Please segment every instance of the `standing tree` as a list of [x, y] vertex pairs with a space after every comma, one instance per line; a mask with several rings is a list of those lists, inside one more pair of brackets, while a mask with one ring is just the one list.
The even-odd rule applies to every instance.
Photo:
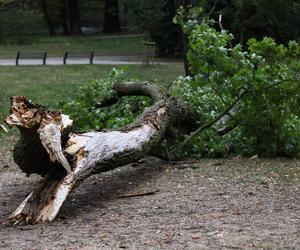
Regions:
[[103, 33], [107, 33], [107, 34], [119, 32], [121, 31], [120, 25], [119, 14], [119, 9], [118, 0], [105, 0], [105, 4], [104, 19]]
[[52, 3], [53, 5], [51, 6], [53, 11], [53, 15], [55, 15], [57, 20], [59, 20], [60, 25], [62, 29], [64, 35], [75, 34], [80, 34], [81, 32], [80, 17], [80, 12], [78, 0], [61, 0], [57, 3]]
[[69, 23], [69, 30], [70, 34], [77, 34], [81, 33], [80, 20], [80, 15], [78, 3], [78, 0], [67, 0], [68, 19]]
[[41, 0], [41, 8], [44, 16], [45, 22], [46, 22], [49, 34], [50, 35], [54, 35], [55, 33], [54, 27], [51, 19], [49, 14], [48, 7], [48, 1], [46, 0]]
[[128, 6], [128, 17], [127, 17], [129, 25], [136, 29], [147, 33], [147, 40], [151, 39], [150, 38], [150, 34], [155, 30], [160, 29], [160, 24], [165, 16], [164, 8], [168, 2], [165, 0], [147, 0], [143, 1], [135, 0], [130, 0], [127, 2]]
[[[189, 63], [187, 59], [188, 45], [188, 38], [187, 33], [186, 35], [184, 31], [182, 31], [182, 53], [184, 58], [184, 62], [185, 74], [191, 76], [192, 76], [192, 72], [191, 72]], [[181, 6], [185, 9], [189, 9], [189, 8], [198, 6], [199, 2], [200, 1], [194, 0], [175, 0], [175, 9], [177, 9]]]

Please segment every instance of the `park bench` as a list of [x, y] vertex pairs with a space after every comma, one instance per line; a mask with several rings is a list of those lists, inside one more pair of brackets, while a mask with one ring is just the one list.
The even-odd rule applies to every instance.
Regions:
[[41, 51], [18, 51], [16, 57], [16, 65], [19, 65], [19, 60], [22, 59], [41, 59], [44, 65], [46, 64], [47, 52]]
[[96, 54], [92, 51], [93, 52], [85, 51], [80, 51], [76, 52], [72, 51], [69, 51], [65, 52], [63, 60], [64, 65], [65, 64], [67, 64], [67, 59], [79, 59], [88, 58], [91, 65], [92, 63], [93, 65], [94, 54]]

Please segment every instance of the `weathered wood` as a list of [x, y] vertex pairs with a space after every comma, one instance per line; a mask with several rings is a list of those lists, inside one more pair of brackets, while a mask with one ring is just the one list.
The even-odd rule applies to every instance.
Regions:
[[50, 111], [39, 105], [31, 103], [24, 97], [12, 97], [11, 113], [6, 119], [6, 123], [11, 126], [16, 126], [20, 131], [21, 137], [14, 150], [14, 160], [26, 174], [36, 173], [46, 176], [39, 185], [23, 202], [10, 217], [12, 221], [17, 222], [38, 223], [53, 220], [70, 192], [90, 176], [97, 173], [108, 171], [126, 164], [137, 161], [146, 155], [163, 139], [167, 127], [172, 126], [189, 117], [188, 109], [175, 98], [167, 97], [164, 91], [154, 85], [133, 83], [131, 84], [118, 84], [113, 87], [117, 96], [132, 95], [146, 95], [152, 99], [153, 105], [145, 109], [142, 115], [129, 125], [117, 130], [102, 132], [93, 131], [81, 134], [70, 134], [70, 129], [72, 122], [69, 117], [58, 111]]

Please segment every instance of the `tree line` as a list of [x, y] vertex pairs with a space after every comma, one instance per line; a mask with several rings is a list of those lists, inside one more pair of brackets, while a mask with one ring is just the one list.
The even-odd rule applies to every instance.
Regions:
[[59, 32], [65, 35], [74, 35], [82, 33], [82, 23], [84, 15], [91, 16], [95, 16], [94, 9], [98, 11], [97, 15], [99, 19], [104, 18], [103, 33], [112, 33], [120, 31], [119, 10], [119, 0], [92, 0], [88, 1], [74, 0], [60, 0], [56, 1], [42, 0], [37, 1], [27, 0], [2, 0], [0, 3], [0, 12], [4, 13], [10, 11], [33, 11], [42, 15], [46, 25], [49, 35], [53, 35]]
[[[45, 0], [0, 0], [0, 18], [5, 19], [5, 13], [12, 12], [11, 18], [6, 25], [12, 29], [18, 25], [13, 22], [23, 22], [20, 28], [14, 33], [26, 33], [24, 26], [28, 20], [27, 31], [33, 33], [34, 25], [38, 23], [51, 35], [57, 34], [72, 35], [77, 35], [83, 32], [84, 27], [91, 28], [91, 32], [114, 33], [124, 31], [146, 32], [157, 44], [161, 55], [180, 55], [185, 54], [187, 47], [187, 38], [178, 26], [173, 23], [173, 19], [180, 5], [187, 9], [200, 6], [209, 17], [218, 20], [219, 15], [222, 15], [222, 24], [225, 29], [230, 31], [235, 37], [233, 43], [241, 43], [245, 48], [247, 39], [253, 37], [261, 39], [265, 36], [273, 37], [277, 42], [287, 44], [289, 40], [299, 40], [300, 34], [299, 24], [300, 20], [300, 2], [296, 0], [185, 0], [87, 0], [59, 0], [55, 1]], [[35, 15], [40, 15], [41, 19], [32, 19]], [[31, 15], [21, 16], [26, 12], [30, 11]]]

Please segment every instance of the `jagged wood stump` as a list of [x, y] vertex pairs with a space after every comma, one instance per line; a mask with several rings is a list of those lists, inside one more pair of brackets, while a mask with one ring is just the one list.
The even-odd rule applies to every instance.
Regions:
[[93, 131], [80, 134], [70, 133], [72, 125], [70, 118], [59, 111], [50, 111], [44, 107], [30, 102], [24, 97], [11, 97], [11, 113], [6, 119], [6, 123], [10, 126], [16, 126], [20, 131], [20, 139], [16, 144], [14, 150], [14, 160], [26, 174], [37, 173], [44, 177], [37, 187], [19, 206], [9, 218], [13, 222], [39, 223], [54, 220], [69, 193], [91, 175], [113, 169], [138, 160], [148, 154], [153, 147], [163, 139], [167, 128], [182, 123], [186, 125], [191, 116], [190, 111], [175, 98], [169, 97], [159, 87], [146, 83], [141, 84], [135, 83], [122, 83], [114, 86], [116, 96], [106, 99], [106, 103], [113, 102], [125, 95], [142, 95], [149, 96], [152, 100], [152, 106], [148, 107], [133, 123], [120, 129], [102, 132]]

